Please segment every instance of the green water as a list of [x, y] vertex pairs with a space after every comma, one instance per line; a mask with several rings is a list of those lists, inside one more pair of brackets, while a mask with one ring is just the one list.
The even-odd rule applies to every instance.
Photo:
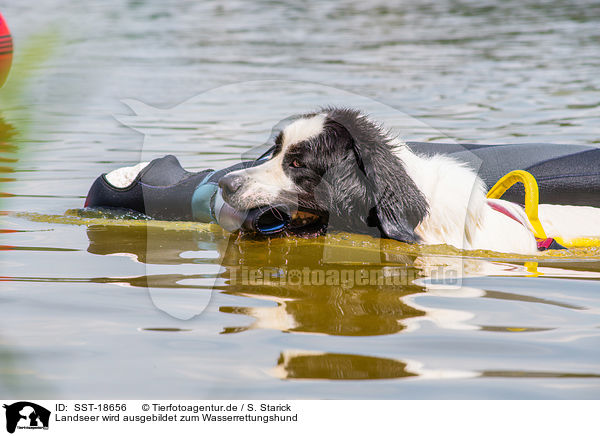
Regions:
[[[600, 8], [593, 2], [428, 2], [417, 5], [380, 2], [325, 2], [296, 6], [278, 2], [161, 2], [111, 1], [78, 4], [59, 0], [41, 0], [33, 7], [15, 2], [0, 6], [15, 38], [16, 55], [30, 37], [51, 28], [59, 30], [49, 61], [42, 65], [32, 64], [32, 81], [22, 103], [1, 107], [2, 188], [2, 235], [0, 309], [0, 397], [45, 398], [594, 398], [600, 397], [600, 251], [590, 248], [528, 258], [484, 252], [462, 253], [448, 247], [421, 247], [341, 233], [313, 240], [293, 238], [266, 240], [239, 238], [211, 225], [118, 219], [78, 214], [90, 185], [99, 173], [169, 153], [176, 154], [188, 169], [223, 167], [258, 152], [278, 122], [296, 113], [333, 103], [363, 107], [406, 139], [476, 142], [544, 142], [594, 144], [600, 141]], [[23, 112], [34, 115], [29, 128], [21, 132]]]

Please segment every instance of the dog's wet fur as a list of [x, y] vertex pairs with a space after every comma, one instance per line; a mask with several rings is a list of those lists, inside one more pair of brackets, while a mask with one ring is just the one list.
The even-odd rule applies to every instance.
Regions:
[[[263, 164], [227, 174], [220, 182], [224, 199], [235, 208], [246, 209], [276, 204], [284, 204], [292, 209], [307, 212], [316, 216], [317, 220], [309, 220], [305, 230], [313, 234], [317, 228], [322, 232], [327, 229], [367, 234], [412, 243], [420, 242], [415, 229], [428, 213], [429, 206], [425, 197], [407, 172], [403, 163], [395, 152], [397, 146], [387, 131], [356, 110], [345, 108], [327, 108], [318, 112], [304, 115], [287, 126], [277, 136], [272, 156]], [[294, 233], [303, 234], [303, 226], [295, 228]]]

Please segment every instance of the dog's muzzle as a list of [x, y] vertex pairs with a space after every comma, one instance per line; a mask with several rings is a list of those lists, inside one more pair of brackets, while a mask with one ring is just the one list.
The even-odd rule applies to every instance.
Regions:
[[220, 191], [220, 189], [215, 198], [214, 209], [214, 216], [220, 226], [229, 231], [241, 230], [266, 235], [271, 235], [279, 233], [283, 231], [290, 225], [292, 218], [292, 214], [288, 206], [284, 205], [274, 205], [259, 207], [249, 210], [239, 210], [232, 207], [224, 201]]

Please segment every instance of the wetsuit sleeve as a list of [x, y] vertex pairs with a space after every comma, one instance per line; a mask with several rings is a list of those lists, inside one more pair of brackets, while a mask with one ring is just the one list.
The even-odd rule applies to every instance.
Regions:
[[169, 155], [152, 161], [141, 171], [128, 187], [121, 188], [115, 187], [108, 182], [105, 173], [97, 178], [90, 189], [86, 200], [85, 207], [127, 209], [137, 211], [155, 219], [170, 220], [181, 220], [205, 222], [216, 222], [213, 210], [219, 181], [226, 173], [262, 163], [258, 161], [242, 162], [218, 171], [206, 170], [199, 172], [189, 172], [185, 170], [175, 156]]
[[115, 187], [108, 182], [104, 174], [97, 178], [90, 189], [85, 203], [86, 207], [127, 209], [136, 211], [157, 219], [172, 220], [189, 220], [193, 219], [192, 206], [192, 197], [197, 186], [210, 175], [214, 173], [213, 169], [194, 173], [184, 170], [175, 156], [169, 155], [151, 161], [137, 176], [129, 186], [122, 188]]

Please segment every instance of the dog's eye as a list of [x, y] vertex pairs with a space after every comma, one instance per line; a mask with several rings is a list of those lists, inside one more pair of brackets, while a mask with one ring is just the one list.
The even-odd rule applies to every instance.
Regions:
[[298, 159], [294, 159], [291, 163], [290, 166], [294, 167], [295, 168], [303, 168], [304, 166], [303, 164], [298, 161]]

